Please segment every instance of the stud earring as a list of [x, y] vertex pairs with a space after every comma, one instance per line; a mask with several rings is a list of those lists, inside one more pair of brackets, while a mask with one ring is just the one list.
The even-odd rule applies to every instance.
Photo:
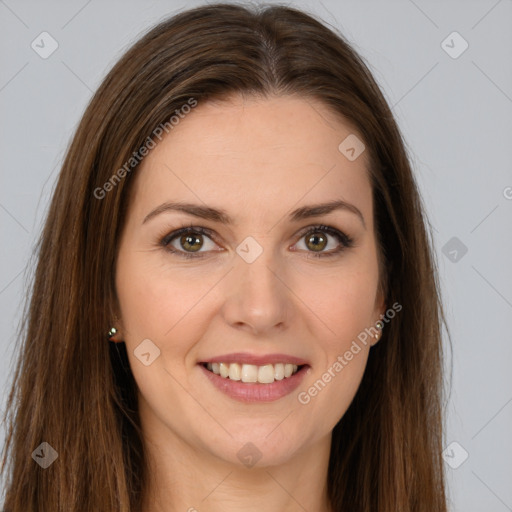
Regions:
[[111, 341], [116, 341], [112, 339], [117, 332], [117, 329], [114, 327], [112, 327], [109, 331], [107, 335], [110, 342]]
[[376, 339], [375, 343], [379, 341], [382, 335], [382, 331], [384, 326], [384, 323], [383, 322], [379, 320], [376, 324], [376, 328], [378, 329], [378, 333], [374, 335], [375, 339]]

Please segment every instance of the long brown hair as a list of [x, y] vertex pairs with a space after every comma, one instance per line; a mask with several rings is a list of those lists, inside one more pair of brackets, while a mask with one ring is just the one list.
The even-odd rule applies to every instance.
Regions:
[[[333, 430], [327, 486], [334, 511], [381, 512], [446, 512], [442, 448], [442, 410], [443, 398], [441, 326], [445, 323], [427, 219], [400, 132], [389, 107], [366, 65], [342, 37], [305, 12], [282, 6], [245, 7], [228, 3], [190, 9], [158, 24], [130, 48], [107, 75], [86, 110], [66, 155], [38, 246], [38, 260], [20, 340], [19, 356], [4, 420], [9, 422], [1, 472], [10, 471], [4, 507], [6, 512], [140, 512], [148, 473], [137, 407], [136, 384], [130, 370], [124, 344], [107, 343], [106, 333], [118, 308], [114, 280], [118, 243], [126, 212], [128, 193], [138, 165], [125, 166], [153, 132], [193, 97], [199, 103], [237, 93], [266, 96], [291, 94], [319, 100], [357, 127], [369, 152], [376, 230], [382, 267], [381, 280], [388, 305], [399, 303], [404, 308], [384, 330], [381, 341], [371, 350], [362, 383], [349, 409]], [[32, 460], [31, 453], [45, 441], [57, 451], [58, 459], [45, 470]]]

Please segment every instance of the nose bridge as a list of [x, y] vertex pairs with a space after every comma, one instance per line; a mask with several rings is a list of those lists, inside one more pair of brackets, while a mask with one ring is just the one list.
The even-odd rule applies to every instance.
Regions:
[[255, 331], [266, 331], [273, 328], [282, 327], [286, 324], [289, 318], [290, 300], [289, 291], [278, 276], [282, 272], [281, 267], [270, 248], [263, 248], [261, 244], [259, 250], [250, 239], [245, 246], [243, 241], [239, 246], [235, 260], [235, 266], [234, 271], [230, 273], [230, 278], [224, 309], [225, 320], [232, 325], [244, 326]]

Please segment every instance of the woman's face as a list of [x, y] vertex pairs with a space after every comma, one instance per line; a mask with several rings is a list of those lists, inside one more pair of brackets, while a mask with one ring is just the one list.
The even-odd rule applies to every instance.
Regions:
[[[116, 283], [120, 306], [120, 338], [125, 341], [132, 371], [139, 389], [139, 409], [145, 434], [162, 446], [186, 446], [195, 452], [238, 464], [259, 460], [260, 465], [280, 464], [327, 438], [348, 407], [360, 383], [370, 348], [370, 339], [361, 344], [361, 333], [375, 324], [386, 307], [378, 293], [378, 261], [366, 151], [357, 146], [353, 128], [334, 117], [320, 102], [293, 97], [245, 100], [236, 95], [227, 102], [198, 104], [146, 157], [139, 168], [118, 255]], [[175, 236], [174, 231], [192, 225], [190, 232]], [[343, 206], [335, 208], [316, 208], [336, 201]]]

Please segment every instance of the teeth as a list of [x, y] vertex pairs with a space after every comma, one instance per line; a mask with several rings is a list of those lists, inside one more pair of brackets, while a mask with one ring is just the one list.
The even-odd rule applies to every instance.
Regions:
[[223, 377], [225, 378], [229, 376], [229, 365], [223, 364], [225, 363], [220, 363], [219, 367], [221, 377]]
[[207, 369], [224, 378], [228, 378], [232, 380], [241, 381], [245, 383], [260, 383], [265, 384], [274, 382], [274, 380], [282, 380], [291, 376], [298, 371], [298, 366], [288, 363], [278, 363], [274, 365], [270, 364], [259, 366], [248, 364], [243, 364], [233, 363], [229, 364], [225, 363], [206, 363]]
[[258, 382], [263, 383], [270, 383], [274, 382], [274, 377], [275, 375], [274, 366], [270, 364], [259, 367], [258, 372]]
[[274, 366], [275, 373], [274, 376], [275, 380], [282, 380], [284, 377], [284, 364], [280, 363], [279, 363]]
[[239, 364], [235, 363], [229, 365], [229, 372], [228, 377], [232, 380], [241, 380], [241, 368]]
[[245, 364], [243, 364], [242, 367], [241, 374], [241, 378], [242, 382], [250, 382], [254, 383], [258, 381], [258, 367], [253, 365]]

